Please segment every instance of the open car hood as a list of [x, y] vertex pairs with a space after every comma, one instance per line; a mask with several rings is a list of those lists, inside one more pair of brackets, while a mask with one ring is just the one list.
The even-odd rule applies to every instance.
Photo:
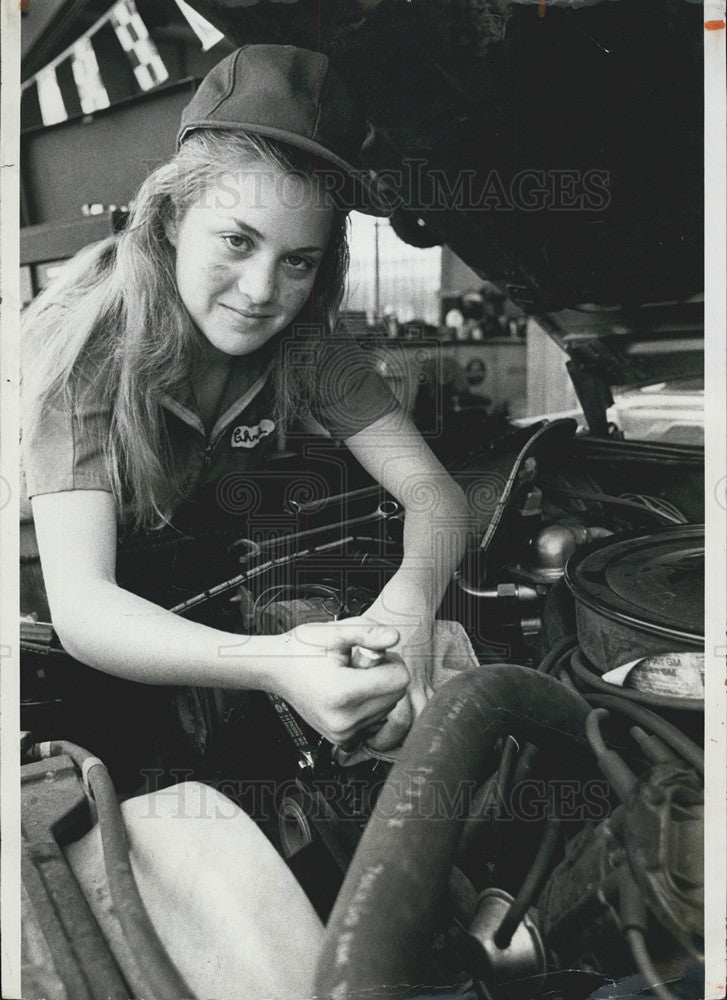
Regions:
[[262, 0], [191, 0], [191, 5], [236, 43], [267, 42], [295, 44], [327, 51], [361, 103], [373, 127], [365, 152], [365, 164], [385, 179], [400, 206], [391, 219], [399, 235], [418, 246], [445, 243], [480, 275], [505, 286], [509, 296], [529, 312], [551, 312], [584, 303], [621, 304], [630, 310], [643, 303], [682, 300], [701, 292], [703, 284], [703, 30], [701, 5], [665, 0], [656, 17], [652, 4], [636, 2], [507, 3], [491, 0], [298, 0], [294, 4]]

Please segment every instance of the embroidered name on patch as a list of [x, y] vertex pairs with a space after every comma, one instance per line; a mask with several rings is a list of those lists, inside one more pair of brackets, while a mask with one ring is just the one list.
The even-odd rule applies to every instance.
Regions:
[[272, 420], [266, 419], [262, 419], [258, 425], [252, 427], [246, 426], [239, 426], [234, 428], [232, 432], [231, 443], [232, 447], [252, 448], [256, 446], [261, 439], [271, 434], [275, 428], [275, 424]]

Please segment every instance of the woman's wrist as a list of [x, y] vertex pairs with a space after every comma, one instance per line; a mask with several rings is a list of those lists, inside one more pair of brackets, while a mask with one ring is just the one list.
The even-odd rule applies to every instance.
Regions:
[[296, 640], [294, 631], [289, 631], [283, 634], [257, 637], [261, 642], [260, 650], [256, 649], [251, 664], [259, 689], [289, 699], [291, 695], [289, 683], [296, 656], [305, 655]]
[[434, 619], [436, 612], [434, 597], [429, 579], [416, 567], [402, 566], [384, 587], [367, 612], [378, 620], [378, 616], [384, 616], [387, 621], [396, 617], [403, 625], [415, 625], [420, 622]]
[[212, 686], [217, 687], [267, 691], [273, 693], [279, 693], [281, 674], [281, 661], [285, 655], [282, 641], [285, 636], [266, 636], [236, 635], [219, 632], [218, 637], [217, 655], [219, 663], [218, 669], [211, 672], [210, 682]]

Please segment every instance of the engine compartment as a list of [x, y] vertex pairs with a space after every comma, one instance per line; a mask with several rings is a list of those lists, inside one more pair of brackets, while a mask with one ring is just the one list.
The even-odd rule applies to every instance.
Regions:
[[[574, 420], [504, 430], [449, 464], [483, 525], [481, 539], [451, 583], [437, 617], [461, 624], [481, 667], [461, 672], [438, 690], [394, 760], [374, 752], [352, 764], [279, 700], [254, 693], [192, 689], [143, 691], [72, 662], [58, 646], [46, 621], [24, 622], [23, 725], [37, 741], [66, 736], [102, 757], [123, 796], [190, 779], [206, 782], [236, 802], [257, 822], [293, 872], [328, 929], [318, 967], [317, 996], [435, 996], [585, 998], [618, 979], [660, 998], [703, 996], [703, 644], [699, 612], [703, 458], [698, 448], [577, 436]], [[304, 622], [340, 619], [363, 612], [399, 564], [403, 521], [399, 505], [369, 484], [330, 441], [321, 438], [256, 478], [220, 484], [214, 500], [227, 517], [205, 534], [176, 535], [143, 547], [132, 538], [120, 554], [119, 579], [170, 608], [241, 636], [282, 632]], [[610, 568], [612, 547], [625, 543], [654, 593], [650, 612], [644, 609], [644, 586], [620, 613], [584, 593], [583, 568], [595, 552]], [[173, 591], [159, 592], [162, 579], [174, 579]]]

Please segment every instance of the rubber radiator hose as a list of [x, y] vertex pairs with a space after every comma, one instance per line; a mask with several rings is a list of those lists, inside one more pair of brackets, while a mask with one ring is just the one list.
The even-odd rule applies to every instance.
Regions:
[[564, 769], [577, 769], [577, 762], [589, 754], [584, 724], [590, 710], [586, 701], [551, 677], [520, 665], [501, 665], [469, 671], [449, 681], [432, 698], [406, 740], [382, 790], [337, 899], [325, 932], [317, 973], [315, 995], [323, 1000], [367, 1000], [374, 997], [390, 1000], [417, 995], [417, 983], [427, 965], [427, 954], [467, 812], [456, 806], [459, 793], [479, 780], [487, 757], [501, 736], [511, 733], [522, 740], [564, 751]]

